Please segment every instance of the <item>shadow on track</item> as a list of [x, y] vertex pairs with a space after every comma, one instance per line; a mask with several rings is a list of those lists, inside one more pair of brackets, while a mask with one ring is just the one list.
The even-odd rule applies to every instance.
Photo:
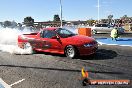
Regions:
[[114, 59], [116, 57], [117, 57], [118, 54], [114, 51], [113, 50], [99, 49], [98, 49], [96, 53], [92, 55], [86, 56], [82, 56], [77, 58], [77, 59], [86, 60], [101, 60]]
[[41, 54], [54, 56], [63, 57], [67, 57], [65, 55], [61, 54], [54, 53], [44, 52], [38, 52], [34, 54]]
[[[117, 53], [115, 51], [111, 50], [102, 49], [98, 49], [96, 53], [96, 54], [85, 56], [80, 56], [75, 58], [75, 59], [88, 60], [101, 60], [114, 59], [117, 55]], [[57, 57], [66, 58], [67, 60], [67, 57], [64, 55], [60, 54], [48, 53], [43, 52], [39, 52], [35, 54], [40, 54], [49, 55]], [[70, 58], [68, 58], [68, 59], [69, 59]]]
[[[4, 67], [15, 68], [27, 68], [25, 69], [29, 68], [36, 69], [40, 70], [38, 69], [46, 70], [50, 70], [54, 71], [55, 70], [56, 71], [60, 71], [73, 72], [81, 72], [81, 70], [73, 69], [68, 69], [54, 68], [50, 68], [36, 67], [24, 66], [10, 65], [0, 65], [0, 67]], [[96, 71], [92, 70], [90, 71], [90, 70], [87, 72], [94, 73], [109, 74], [124, 74], [120, 72], [112, 72], [106, 71], [108, 72], [102, 71]], [[81, 74], [82, 73], [80, 73], [80, 74]]]

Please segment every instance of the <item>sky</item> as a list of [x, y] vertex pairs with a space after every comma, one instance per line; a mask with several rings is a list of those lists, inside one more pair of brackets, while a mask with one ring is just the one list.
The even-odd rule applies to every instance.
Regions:
[[[13, 21], [13, 20], [17, 22], [23, 22], [24, 18], [28, 16], [31, 16], [36, 22], [53, 20], [53, 16], [56, 14], [59, 14], [60, 16], [60, 0], [0, 0], [0, 22], [2, 22], [6, 20]], [[62, 19], [65, 20], [69, 21], [74, 20], [74, 21], [81, 20], [95, 19], [95, 21], [98, 17], [97, 8], [97, 1], [99, 0], [62, 0], [62, 6], [63, 14]], [[132, 7], [131, 2], [132, 4], [132, 0], [100, 0], [100, 19], [107, 18], [107, 16], [111, 14], [115, 17], [112, 18], [119, 18], [124, 15], [131, 16], [132, 18], [132, 10], [131, 12]]]

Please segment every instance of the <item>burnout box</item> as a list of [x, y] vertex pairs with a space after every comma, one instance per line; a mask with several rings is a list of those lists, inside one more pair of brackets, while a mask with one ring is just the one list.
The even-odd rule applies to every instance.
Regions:
[[81, 35], [83, 35], [91, 37], [91, 28], [79, 28], [78, 30], [78, 34]]

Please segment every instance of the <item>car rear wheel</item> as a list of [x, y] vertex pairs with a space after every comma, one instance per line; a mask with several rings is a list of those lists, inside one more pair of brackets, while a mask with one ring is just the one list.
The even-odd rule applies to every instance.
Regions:
[[65, 55], [70, 58], [75, 58], [77, 55], [77, 50], [74, 46], [70, 45], [68, 45], [65, 50]]
[[24, 43], [23, 48], [23, 49], [27, 49], [31, 48], [31, 47], [30, 43]]
[[23, 48], [23, 49], [28, 50], [28, 49], [32, 51], [32, 53], [36, 53], [35, 49], [34, 51], [30, 43], [26, 42], [28, 43], [24, 43]]

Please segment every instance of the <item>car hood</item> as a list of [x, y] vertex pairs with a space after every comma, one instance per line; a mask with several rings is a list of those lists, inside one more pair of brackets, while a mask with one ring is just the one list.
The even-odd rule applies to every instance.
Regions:
[[64, 39], [65, 42], [73, 44], [81, 44], [90, 43], [94, 41], [95, 41], [95, 39], [91, 37], [80, 35], [74, 35], [76, 36], [69, 37]]

